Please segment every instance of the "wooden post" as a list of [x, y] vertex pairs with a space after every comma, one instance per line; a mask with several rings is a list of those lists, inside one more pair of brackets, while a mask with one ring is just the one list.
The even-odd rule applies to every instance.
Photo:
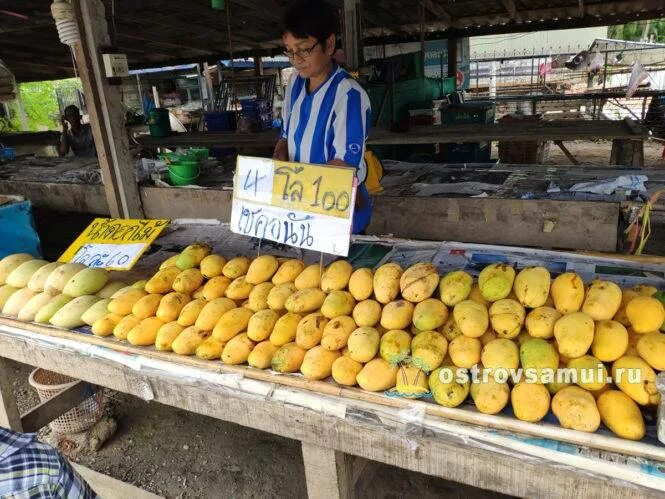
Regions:
[[354, 474], [352, 465], [354, 457], [332, 449], [309, 443], [302, 442], [302, 449], [308, 497], [310, 499], [347, 499], [355, 497], [354, 493], [356, 476]]
[[347, 66], [349, 70], [357, 70], [359, 66], [359, 41], [360, 33], [358, 27], [359, 26], [358, 13], [359, 0], [344, 0], [344, 32], [343, 43]]
[[448, 56], [448, 77], [456, 77], [457, 67], [457, 59], [458, 51], [457, 38], [450, 38], [447, 40]]
[[7, 428], [19, 432], [23, 431], [20, 414], [17, 406], [9, 376], [8, 360], [4, 358], [0, 357], [0, 427]]
[[258, 76], [263, 76], [264, 72], [262, 57], [261, 56], [257, 56], [253, 58], [254, 60], [254, 65], [255, 75]]
[[125, 218], [143, 218], [143, 211], [138, 186], [135, 179], [134, 162], [129, 151], [128, 137], [124, 125], [124, 112], [118, 88], [110, 85], [103, 72], [101, 61], [100, 47], [109, 46], [110, 43], [104, 5], [101, 0], [73, 0], [81, 41], [74, 46], [76, 63], [83, 87], [107, 199], [111, 216]]

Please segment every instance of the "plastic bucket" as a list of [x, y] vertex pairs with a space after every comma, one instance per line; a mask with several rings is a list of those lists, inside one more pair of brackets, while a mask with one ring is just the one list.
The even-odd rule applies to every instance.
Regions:
[[156, 137], [164, 137], [170, 135], [171, 131], [169, 113], [168, 109], [160, 108], [150, 110], [148, 122], [150, 135]]
[[186, 160], [173, 163], [168, 166], [169, 172], [169, 176], [172, 185], [180, 186], [192, 184], [198, 177], [200, 172], [198, 161], [188, 161]]

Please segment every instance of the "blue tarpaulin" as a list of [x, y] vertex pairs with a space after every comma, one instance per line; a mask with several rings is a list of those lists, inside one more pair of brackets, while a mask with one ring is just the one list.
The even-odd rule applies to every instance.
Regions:
[[39, 237], [35, 229], [31, 203], [26, 200], [0, 206], [0, 259], [8, 255], [18, 253], [28, 253], [36, 257], [42, 257]]

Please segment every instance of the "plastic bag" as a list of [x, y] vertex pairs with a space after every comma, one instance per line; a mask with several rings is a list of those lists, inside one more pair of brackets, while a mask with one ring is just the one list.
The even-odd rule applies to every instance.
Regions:
[[626, 94], [626, 98], [631, 98], [635, 93], [640, 83], [647, 79], [649, 75], [639, 61], [635, 61], [633, 64], [629, 81]]

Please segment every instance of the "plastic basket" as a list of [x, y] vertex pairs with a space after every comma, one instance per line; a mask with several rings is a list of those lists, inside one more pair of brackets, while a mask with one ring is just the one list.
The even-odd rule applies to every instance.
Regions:
[[[51, 422], [49, 426], [54, 431], [61, 434], [66, 434], [82, 432], [92, 427], [101, 419], [104, 409], [103, 391], [99, 390], [77, 406]], [[76, 384], [79, 380], [57, 373], [38, 368], [31, 372], [28, 383], [37, 391], [40, 401], [44, 401], [56, 395], [66, 389]]]

